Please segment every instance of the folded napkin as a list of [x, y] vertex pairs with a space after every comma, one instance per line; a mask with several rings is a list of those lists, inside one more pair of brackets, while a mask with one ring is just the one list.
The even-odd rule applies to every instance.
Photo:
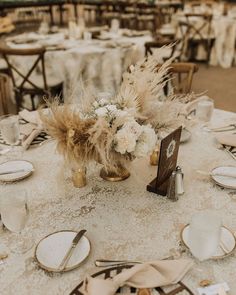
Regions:
[[43, 127], [42, 122], [39, 115], [38, 111], [32, 111], [24, 110], [20, 112], [19, 111], [19, 116], [26, 121], [30, 123], [25, 124], [22, 126], [20, 131], [23, 136], [22, 141], [22, 146], [26, 149], [28, 149], [33, 140], [43, 131]]
[[215, 136], [217, 140], [220, 144], [229, 146], [234, 147], [236, 147], [236, 134], [230, 134], [223, 133], [219, 134], [215, 135]]
[[192, 266], [193, 264], [192, 260], [186, 259], [181, 259], [177, 260], [164, 260], [141, 264], [136, 265], [129, 269], [122, 272], [111, 279], [106, 280], [99, 278], [86, 277], [83, 285], [81, 291], [85, 295], [114, 295], [119, 287], [126, 285], [137, 288], [152, 288], [160, 286], [165, 286], [178, 283], [185, 275]]

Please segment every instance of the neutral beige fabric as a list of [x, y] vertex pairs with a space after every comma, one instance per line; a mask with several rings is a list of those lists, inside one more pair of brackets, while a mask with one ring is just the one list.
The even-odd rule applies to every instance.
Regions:
[[[93, 162], [87, 168], [87, 185], [80, 189], [73, 187], [70, 174], [61, 155], [56, 152], [56, 141], [50, 141], [40, 146], [28, 149], [23, 155], [23, 159], [33, 163], [35, 170], [31, 177], [13, 184], [0, 186], [0, 193], [1, 197], [10, 190], [16, 193], [20, 190], [27, 190], [29, 209], [29, 219], [22, 233], [27, 240], [32, 240], [34, 246], [45, 236], [56, 231], [67, 229], [79, 230], [85, 228], [91, 244], [91, 251], [89, 257], [75, 270], [64, 273], [49, 273], [39, 268], [34, 259], [35, 246], [24, 255], [10, 252], [10, 246], [18, 241], [10, 231], [1, 232], [0, 253], [6, 252], [10, 255], [0, 267], [0, 275], [1, 295], [15, 294], [20, 295], [68, 295], [84, 279], [86, 274], [92, 274], [101, 270], [94, 267], [94, 261], [98, 259], [152, 261], [171, 255], [170, 249], [179, 249], [180, 231], [190, 221], [193, 214], [202, 210], [209, 209], [217, 210], [224, 224], [234, 232], [236, 231], [236, 192], [231, 189], [222, 189], [211, 181], [208, 176], [199, 175], [195, 170], [212, 171], [215, 167], [235, 165], [235, 160], [226, 152], [217, 148], [214, 132], [207, 132], [199, 125], [189, 128], [192, 134], [190, 141], [180, 145], [178, 162], [184, 173], [185, 194], [176, 202], [172, 202], [165, 198], [146, 191], [146, 185], [157, 176], [157, 167], [149, 165], [149, 157], [142, 159], [137, 159], [132, 162], [129, 169], [131, 176], [127, 180], [115, 183], [107, 182], [99, 177], [101, 166]], [[227, 295], [235, 295], [236, 286], [235, 273], [235, 252], [225, 259], [209, 260], [196, 264], [186, 275], [182, 281], [195, 295], [199, 295], [197, 290], [200, 280], [209, 278], [216, 282], [224, 281], [228, 283], [230, 290]], [[215, 127], [222, 126], [235, 122], [236, 114], [215, 110], [210, 124]], [[9, 153], [0, 157], [2, 162], [9, 160]], [[22, 149], [19, 148], [18, 160], [22, 158]], [[188, 251], [182, 254], [184, 259], [190, 256]], [[2, 145], [3, 150], [7, 146]]]
[[35, 111], [31, 112], [27, 110], [24, 110], [19, 113], [20, 117], [29, 122], [28, 124], [24, 124], [21, 129], [20, 131], [23, 136], [22, 141], [22, 145], [25, 149], [29, 149], [28, 148], [34, 139], [41, 133], [43, 129], [41, 120], [40, 119], [38, 111]]
[[236, 134], [229, 134], [223, 133], [225, 134], [220, 134], [216, 135], [216, 138], [217, 140], [220, 144], [229, 146], [236, 147]]
[[82, 289], [83, 295], [111, 295], [115, 294], [117, 289], [122, 286], [126, 285], [137, 288], [151, 288], [170, 285], [179, 282], [193, 265], [192, 260], [188, 259], [183, 259], [179, 260], [158, 261], [136, 265], [130, 269], [127, 270], [115, 276], [114, 278], [106, 280], [97, 278], [87, 277], [84, 282]]

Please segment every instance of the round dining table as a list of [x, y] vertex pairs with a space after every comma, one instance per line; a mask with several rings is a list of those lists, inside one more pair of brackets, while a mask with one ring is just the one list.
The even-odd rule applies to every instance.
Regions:
[[[12, 233], [6, 229], [1, 228], [0, 237], [0, 252], [6, 252], [9, 256], [0, 263], [0, 291], [2, 295], [20, 294], [24, 295], [55, 294], [69, 294], [87, 275], [99, 270], [94, 267], [94, 261], [99, 258], [124, 260], [129, 259], [141, 261], [153, 261], [161, 259], [169, 255], [169, 249], [178, 249], [181, 229], [190, 222], [192, 216], [195, 212], [206, 209], [213, 209], [221, 216], [223, 224], [234, 232], [236, 231], [236, 191], [232, 189], [225, 189], [214, 183], [209, 177], [198, 174], [197, 170], [209, 172], [215, 167], [224, 165], [235, 166], [235, 160], [217, 144], [213, 132], [207, 132], [201, 125], [194, 123], [189, 129], [193, 135], [189, 141], [180, 145], [178, 164], [184, 172], [184, 186], [185, 192], [177, 202], [173, 202], [164, 197], [147, 191], [146, 186], [156, 175], [158, 167], [149, 165], [149, 157], [134, 160], [130, 166], [131, 177], [122, 182], [109, 182], [98, 177], [102, 165], [92, 163], [87, 166], [87, 185], [81, 189], [73, 187], [70, 172], [66, 165], [62, 155], [58, 154], [55, 141], [49, 141], [23, 152], [19, 152], [18, 158], [32, 162], [35, 170], [31, 176], [21, 181], [7, 184], [0, 183], [0, 195], [3, 199], [5, 193], [10, 191], [15, 194], [20, 190], [26, 190], [28, 196], [29, 218], [22, 235], [33, 240], [33, 247], [24, 254], [17, 254], [11, 251], [10, 242]], [[45, 271], [39, 267], [34, 257], [35, 246], [44, 237], [54, 232], [64, 230], [76, 230], [87, 229], [86, 234], [91, 243], [91, 251], [89, 257], [76, 269], [63, 273], [56, 273]], [[197, 289], [199, 285], [199, 268], [203, 278], [212, 280], [216, 283], [227, 282], [230, 288], [228, 295], [236, 295], [236, 279], [235, 270], [236, 252], [222, 259], [199, 262], [187, 251], [181, 257], [191, 257], [195, 263], [193, 267], [184, 278], [183, 282], [197, 295]], [[236, 121], [236, 114], [215, 109], [211, 122], [211, 126], [222, 126]], [[0, 156], [1, 163], [12, 157], [10, 153]]]
[[[7, 47], [18, 49], [25, 49], [44, 46], [47, 50], [45, 56], [45, 62], [47, 81], [63, 82], [64, 102], [72, 101], [72, 92], [74, 93], [81, 88], [81, 80], [86, 85], [92, 86], [98, 91], [109, 91], [114, 93], [117, 89], [121, 82], [123, 74], [131, 64], [135, 64], [138, 60], [143, 58], [145, 49], [144, 46], [145, 42], [152, 41], [152, 36], [147, 31], [140, 35], [132, 35], [132, 31], [128, 30], [131, 35], [126, 36], [127, 30], [121, 30], [116, 34], [107, 32], [103, 32], [100, 39], [82, 39], [68, 38], [66, 29], [60, 32], [52, 34], [41, 34], [33, 32], [14, 36], [6, 39]], [[15, 56], [10, 58], [15, 67], [24, 73], [28, 72], [35, 59], [34, 56]], [[33, 78], [36, 84], [41, 82], [40, 70], [38, 67], [37, 72], [33, 72]]]

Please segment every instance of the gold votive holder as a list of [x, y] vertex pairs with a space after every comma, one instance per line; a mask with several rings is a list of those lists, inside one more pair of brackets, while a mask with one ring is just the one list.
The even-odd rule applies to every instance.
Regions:
[[159, 150], [154, 150], [150, 156], [150, 165], [156, 166], [158, 165], [159, 155]]
[[87, 182], [86, 181], [86, 168], [84, 167], [82, 168], [76, 169], [72, 169], [72, 180], [74, 187], [80, 188], [86, 186]]

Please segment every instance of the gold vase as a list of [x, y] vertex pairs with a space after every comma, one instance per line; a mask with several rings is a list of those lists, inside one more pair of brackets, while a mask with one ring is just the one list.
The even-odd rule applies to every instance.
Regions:
[[150, 164], [154, 166], [157, 166], [158, 165], [159, 155], [159, 150], [154, 150], [150, 156]]
[[124, 167], [120, 165], [116, 172], [107, 170], [103, 167], [100, 172], [100, 177], [104, 179], [105, 180], [113, 182], [122, 181], [128, 178], [130, 175], [129, 171]]
[[87, 182], [86, 181], [86, 168], [82, 167], [84, 168], [75, 169], [72, 169], [72, 180], [74, 187], [80, 188], [86, 186]]

